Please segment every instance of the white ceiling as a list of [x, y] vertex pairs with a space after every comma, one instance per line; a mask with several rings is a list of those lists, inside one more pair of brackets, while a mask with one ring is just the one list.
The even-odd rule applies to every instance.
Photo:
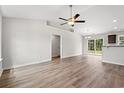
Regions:
[[[108, 5], [110, 6], [105, 5], [100, 6], [82, 5], [77, 5], [73, 6], [73, 14], [80, 13], [81, 17], [80, 15], [79, 19], [85, 19], [86, 21], [86, 23], [84, 24], [76, 24], [74, 28], [76, 32], [78, 32], [83, 35], [98, 34], [104, 33], [112, 31], [124, 31], [124, 14], [123, 9], [124, 11], [124, 6], [118, 5]], [[56, 22], [59, 24], [64, 22], [60, 20], [59, 21], [58, 17], [70, 18], [70, 10], [68, 6], [66, 5], [2, 5], [1, 8], [3, 16], [9, 17], [24, 18], [39, 19], [43, 20], [47, 20], [55, 22]], [[113, 20], [117, 20], [117, 22], [113, 22]], [[64, 26], [69, 26], [67, 25], [66, 25]]]

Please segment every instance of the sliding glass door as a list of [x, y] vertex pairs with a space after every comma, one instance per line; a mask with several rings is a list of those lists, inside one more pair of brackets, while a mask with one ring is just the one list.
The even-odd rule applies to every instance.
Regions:
[[94, 44], [94, 40], [88, 40], [88, 52], [93, 53], [94, 53], [95, 49]]
[[101, 55], [102, 53], [103, 39], [91, 39], [93, 40], [88, 40], [88, 52], [96, 55]]

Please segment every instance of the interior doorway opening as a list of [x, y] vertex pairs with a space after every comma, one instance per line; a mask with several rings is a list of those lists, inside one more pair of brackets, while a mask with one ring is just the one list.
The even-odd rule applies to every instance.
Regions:
[[58, 63], [59, 62], [60, 62], [61, 55], [60, 50], [60, 36], [58, 35], [52, 35], [52, 62]]

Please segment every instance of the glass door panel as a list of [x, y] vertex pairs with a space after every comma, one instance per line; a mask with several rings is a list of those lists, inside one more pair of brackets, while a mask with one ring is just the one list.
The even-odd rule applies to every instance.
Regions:
[[94, 53], [95, 52], [94, 41], [95, 40], [88, 40], [88, 52], [90, 53]]
[[103, 39], [94, 39], [92, 40], [88, 40], [88, 52], [96, 55], [101, 55], [102, 53]]
[[96, 39], [95, 42], [95, 54], [98, 55], [102, 54], [102, 49], [103, 43], [103, 39]]

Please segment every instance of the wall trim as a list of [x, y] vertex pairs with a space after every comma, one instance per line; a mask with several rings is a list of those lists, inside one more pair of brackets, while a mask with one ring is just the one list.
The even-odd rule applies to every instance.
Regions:
[[51, 59], [47, 59], [49, 60], [38, 61], [25, 64], [20, 65], [16, 65], [9, 67], [7, 67], [3, 68], [3, 70], [15, 68], [26, 66], [35, 64], [49, 62], [47, 61], [51, 61]]
[[[39, 62], [34, 62], [27, 64], [20, 65], [16, 65], [9, 67], [3, 68], [3, 70], [11, 69], [15, 68], [22, 67], [35, 64], [42, 63], [46, 63], [51, 61], [51, 59], [47, 59], [49, 60], [37, 61]], [[81, 54], [77, 54], [79, 55], [68, 56], [67, 58], [67, 56], [63, 58], [60, 59], [63, 59], [72, 57], [81, 56], [83, 55]]]
[[107, 63], [111, 64], [120, 65], [124, 66], [124, 64], [120, 63], [118, 63], [106, 60], [102, 60], [103, 63]]
[[74, 57], [75, 56], [79, 56], [83, 54], [74, 54], [69, 56], [65, 56], [63, 57], [62, 55], [62, 59], [65, 58]]

